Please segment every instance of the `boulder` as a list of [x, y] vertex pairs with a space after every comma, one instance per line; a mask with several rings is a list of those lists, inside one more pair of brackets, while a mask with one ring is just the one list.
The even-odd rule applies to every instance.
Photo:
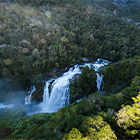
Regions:
[[92, 57], [88, 58], [83, 58], [80, 60], [84, 63], [96, 61], [96, 59]]

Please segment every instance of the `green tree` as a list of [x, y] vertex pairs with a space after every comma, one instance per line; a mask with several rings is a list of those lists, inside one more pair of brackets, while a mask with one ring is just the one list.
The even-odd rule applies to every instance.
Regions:
[[65, 134], [62, 140], [81, 140], [82, 136], [82, 135], [78, 130], [77, 128], [72, 128], [72, 129], [69, 133]]
[[119, 110], [120, 111], [116, 114], [117, 116], [117, 124], [126, 131], [126, 135], [129, 137], [134, 138], [140, 138], [139, 131], [140, 133], [140, 91], [138, 95], [136, 98], [132, 97], [132, 98], [134, 102], [135, 103], [131, 105], [133, 106], [128, 105]]
[[109, 124], [102, 120], [104, 119], [100, 116], [97, 115], [93, 117], [93, 118], [89, 116], [85, 117], [85, 118], [82, 123], [79, 130], [81, 131], [83, 135], [90, 139], [95, 140], [103, 139], [106, 140], [110, 140], [115, 139], [113, 140], [117, 139], [116, 135], [114, 133]]
[[74, 100], [80, 98], [84, 96], [86, 96], [96, 91], [96, 74], [93, 68], [89, 68], [88, 66], [82, 68], [82, 73], [78, 79], [73, 83], [71, 83], [70, 88], [70, 96], [71, 94], [70, 98], [71, 102], [74, 102]]

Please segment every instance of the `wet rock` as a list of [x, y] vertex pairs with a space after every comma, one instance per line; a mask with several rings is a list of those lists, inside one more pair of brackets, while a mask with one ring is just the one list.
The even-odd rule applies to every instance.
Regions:
[[90, 60], [86, 58], [82, 58], [81, 61], [86, 62], [88, 62]]
[[49, 88], [48, 86], [49, 90], [49, 94], [51, 92], [51, 88], [53, 83], [55, 80], [52, 80], [50, 83]]
[[58, 68], [53, 68], [52, 71], [54, 73], [58, 72]]
[[77, 63], [75, 63], [68, 65], [64, 70], [65, 73], [67, 71], [72, 67]]
[[45, 81], [42, 81], [34, 83], [34, 85], [36, 88], [37, 89], [33, 92], [32, 96], [33, 94], [33, 100], [38, 101], [42, 101], [43, 99], [43, 95], [45, 83]]
[[80, 74], [75, 74], [73, 78], [69, 80], [71, 84], [72, 83], [75, 82], [80, 76]]
[[83, 58], [80, 60], [84, 63], [96, 61], [96, 59], [92, 57], [88, 58]]
[[65, 72], [66, 72], [77, 63], [74, 63], [67, 66], [68, 67], [60, 68], [54, 68], [52, 69], [52, 73], [55, 73], [56, 75], [59, 74], [61, 75], [62, 74]]

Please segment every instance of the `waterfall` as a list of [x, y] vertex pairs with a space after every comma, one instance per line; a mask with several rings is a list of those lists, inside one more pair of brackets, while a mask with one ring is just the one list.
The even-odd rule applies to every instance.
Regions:
[[[70, 68], [68, 72], [65, 72], [62, 76], [55, 79], [47, 80], [44, 88], [43, 101], [39, 106], [42, 110], [42, 112], [56, 112], [61, 108], [69, 104], [69, 100], [70, 94], [69, 95], [70, 90], [69, 88], [70, 82], [69, 80], [73, 78], [75, 74], [81, 74], [81, 70], [80, 67], [86, 67], [84, 66], [94, 67], [97, 77], [96, 83], [97, 81], [97, 88], [99, 92], [101, 90], [101, 86], [103, 78], [103, 75], [101, 75], [101, 76], [97, 73], [100, 67], [108, 64], [109, 62], [109, 61], [102, 59], [97, 59], [97, 61], [93, 63], [86, 63], [82, 65], [75, 65], [74, 67]], [[54, 80], [53, 83], [52, 82], [51, 84], [52, 80]], [[51, 90], [48, 89], [51, 87]], [[50, 94], [49, 92], [50, 90]]]
[[29, 93], [29, 95], [25, 97], [25, 105], [31, 104], [32, 94], [36, 89], [35, 86], [31, 86], [31, 91], [27, 92]]
[[100, 76], [97, 72], [96, 74], [97, 76], [97, 80], [96, 78], [98, 92], [100, 92], [103, 80], [103, 75], [101, 74]]
[[48, 82], [47, 80], [44, 88], [43, 101], [44, 102], [48, 102], [49, 100], [50, 95], [49, 94], [49, 88], [51, 80], [48, 80]]
[[[50, 97], [49, 94], [49, 86], [51, 81], [50, 80], [46, 82], [46, 84], [44, 88], [43, 102], [40, 105], [41, 109], [42, 107], [42, 112], [55, 112], [59, 110], [61, 108], [69, 104], [69, 96], [70, 96], [69, 94], [70, 90], [69, 88], [70, 82], [69, 80], [76, 74], [81, 74], [81, 71], [78, 65], [73, 66], [75, 67], [69, 69], [69, 71], [65, 73], [60, 77], [59, 77], [52, 83]], [[45, 96], [45, 100], [44, 98]]]

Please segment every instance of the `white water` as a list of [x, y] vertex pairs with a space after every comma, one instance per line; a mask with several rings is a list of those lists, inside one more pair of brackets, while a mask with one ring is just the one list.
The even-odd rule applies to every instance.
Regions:
[[29, 91], [29, 95], [25, 97], [25, 105], [27, 105], [31, 104], [32, 93], [36, 90], [35, 86], [31, 86], [31, 91]]
[[96, 74], [97, 76], [97, 80], [96, 78], [98, 92], [100, 92], [102, 83], [103, 81], [103, 75], [101, 74], [100, 76], [97, 72]]
[[59, 110], [60, 108], [64, 107], [64, 106], [69, 104], [69, 95], [70, 97], [69, 92], [70, 92], [69, 87], [70, 82], [69, 79], [72, 79], [75, 74], [81, 74], [81, 70], [80, 70], [78, 65], [77, 65], [75, 66], [73, 67], [75, 68], [70, 68], [68, 72], [65, 73], [60, 77], [56, 79], [55, 80], [52, 84], [51, 91], [50, 95], [49, 92], [49, 87], [51, 80], [47, 81], [44, 89], [43, 101], [40, 105], [41, 109], [42, 107], [42, 112], [55, 112]]
[[[44, 88], [43, 101], [44, 102], [48, 102], [49, 100], [49, 96], [50, 98], [49, 93], [49, 88], [51, 80], [48, 80], [48, 82], [47, 80]], [[46, 93], [47, 93], [47, 94], [46, 95]]]
[[[43, 110], [40, 112], [56, 112], [61, 108], [69, 104], [69, 92], [70, 92], [69, 88], [70, 82], [69, 80], [73, 78], [75, 74], [81, 74], [81, 70], [80, 67], [84, 67], [87, 66], [92, 67], [94, 68], [97, 75], [97, 81], [96, 79], [97, 84], [97, 88], [99, 92], [101, 90], [101, 86], [103, 78], [103, 75], [100, 76], [97, 72], [100, 67], [108, 64], [109, 62], [109, 61], [101, 59], [99, 59], [94, 63], [86, 63], [83, 65], [75, 65], [74, 67], [70, 68], [68, 72], [65, 72], [62, 76], [57, 78], [58, 79], [54, 79], [55, 81], [52, 83], [52, 79], [47, 81], [46, 80], [46, 84], [44, 88], [43, 102], [38, 106]], [[51, 93], [49, 93], [49, 87], [51, 87]], [[52, 85], [50, 85], [51, 83]]]
[[0, 103], [0, 109], [9, 108], [13, 108], [14, 106], [14, 104], [11, 104], [5, 105], [2, 103]]

